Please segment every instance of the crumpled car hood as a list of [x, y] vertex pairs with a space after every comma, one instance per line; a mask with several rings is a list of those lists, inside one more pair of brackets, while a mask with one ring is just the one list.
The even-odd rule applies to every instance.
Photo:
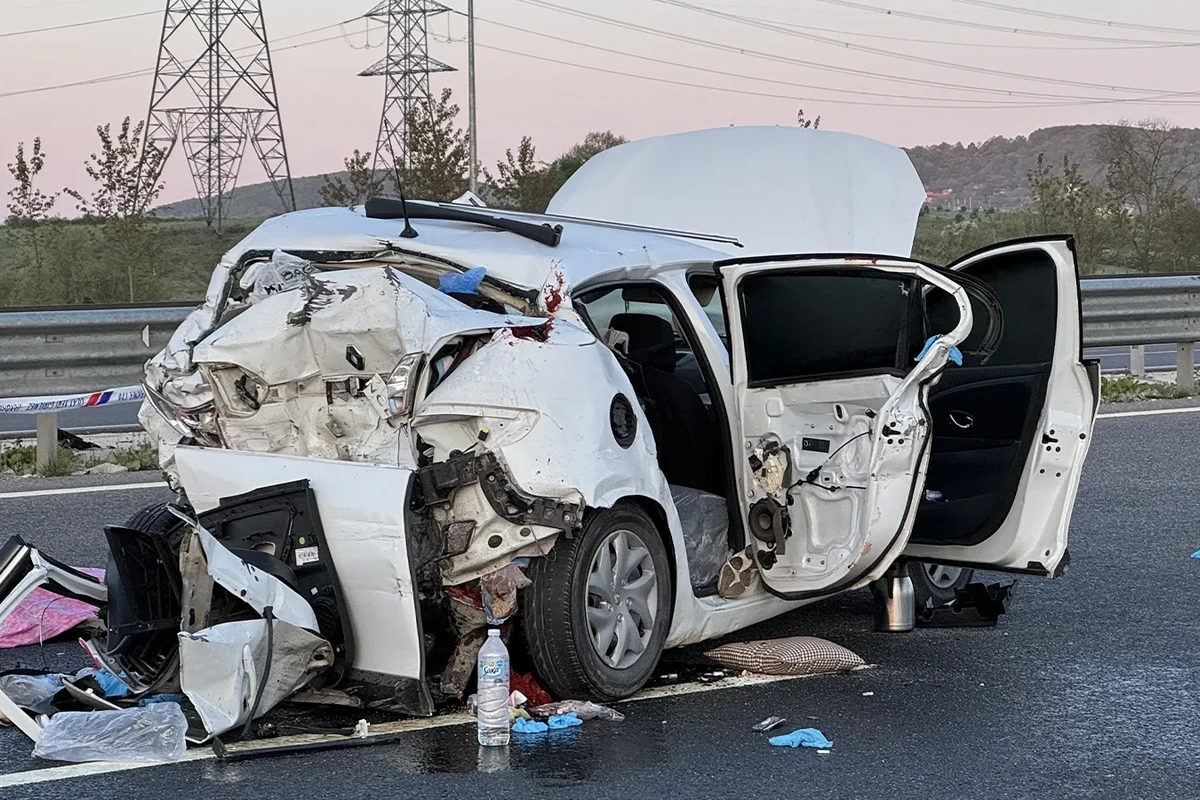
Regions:
[[595, 156], [573, 175], [552, 199], [547, 213], [736, 237], [745, 247], [711, 244], [741, 257], [804, 253], [844, 253], [910, 256], [918, 216], [927, 194], [906, 152], [892, 145], [853, 134], [786, 127], [749, 126], [711, 129], [651, 138], [624, 144]]

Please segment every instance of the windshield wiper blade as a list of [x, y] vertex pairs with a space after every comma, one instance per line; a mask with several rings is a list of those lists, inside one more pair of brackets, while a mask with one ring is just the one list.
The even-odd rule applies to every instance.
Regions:
[[[407, 203], [407, 217], [411, 220], [429, 219], [473, 223], [507, 231], [551, 247], [557, 247], [560, 243], [563, 229], [561, 225], [552, 226], [547, 223], [535, 224], [486, 213], [413, 201]], [[365, 203], [365, 213], [368, 218], [389, 220], [405, 218], [404, 204], [397, 198], [372, 198]]]

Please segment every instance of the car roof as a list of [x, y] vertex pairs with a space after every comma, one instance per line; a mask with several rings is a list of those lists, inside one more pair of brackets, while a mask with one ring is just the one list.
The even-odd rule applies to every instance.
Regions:
[[323, 208], [291, 212], [266, 221], [228, 252], [222, 261], [233, 266], [248, 254], [278, 250], [294, 253], [377, 253], [383, 250], [435, 260], [464, 269], [484, 267], [490, 277], [518, 287], [539, 290], [559, 274], [569, 287], [607, 274], [640, 276], [696, 264], [709, 264], [738, 254], [741, 249], [731, 239], [715, 236], [697, 240], [683, 234], [583, 220], [516, 213], [455, 203], [451, 207], [527, 221], [541, 221], [564, 228], [558, 246], [547, 246], [519, 235], [480, 224], [430, 219], [413, 219], [412, 224], [418, 233], [417, 238], [401, 238], [404, 220], [367, 218], [361, 209]]

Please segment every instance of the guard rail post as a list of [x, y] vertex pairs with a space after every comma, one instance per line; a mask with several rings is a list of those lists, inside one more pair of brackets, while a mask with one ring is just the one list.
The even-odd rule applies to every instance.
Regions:
[[41, 470], [48, 466], [58, 453], [58, 413], [40, 413], [36, 415], [36, 459], [37, 467]]
[[1177, 343], [1177, 370], [1176, 383], [1180, 390], [1190, 393], [1194, 393], [1196, 388], [1195, 367], [1195, 343], [1191, 342]]
[[1146, 377], [1145, 356], [1145, 345], [1135, 345], [1130, 347], [1130, 372], [1134, 377], [1142, 378]]

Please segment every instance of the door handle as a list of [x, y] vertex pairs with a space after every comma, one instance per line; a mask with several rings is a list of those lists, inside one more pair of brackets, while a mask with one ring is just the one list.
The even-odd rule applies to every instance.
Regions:
[[952, 411], [949, 415], [949, 421], [956, 427], [962, 430], [969, 430], [974, 424], [974, 419], [972, 415], [966, 412], [960, 411]]

